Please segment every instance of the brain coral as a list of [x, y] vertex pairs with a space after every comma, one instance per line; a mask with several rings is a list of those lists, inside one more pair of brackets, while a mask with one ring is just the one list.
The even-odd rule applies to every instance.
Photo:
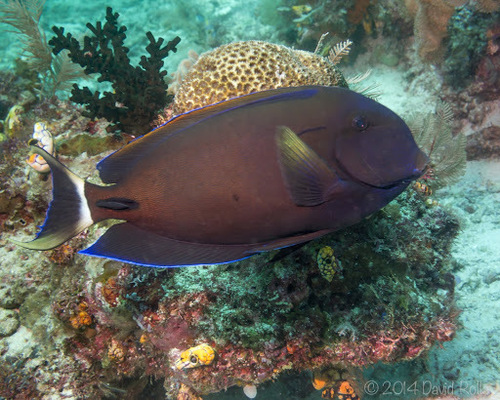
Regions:
[[295, 50], [283, 46], [260, 41], [246, 41], [223, 45], [211, 51], [202, 54], [186, 75], [176, 91], [173, 106], [174, 114], [179, 114], [203, 106], [221, 101], [233, 97], [273, 88], [309, 85], [348, 86], [343, 76], [328, 59], [316, 54], [305, 51]]

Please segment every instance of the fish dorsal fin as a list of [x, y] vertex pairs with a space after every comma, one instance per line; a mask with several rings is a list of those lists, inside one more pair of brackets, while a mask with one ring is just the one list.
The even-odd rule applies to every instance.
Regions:
[[299, 206], [317, 206], [329, 200], [333, 194], [342, 188], [342, 182], [335, 172], [326, 164], [324, 160], [320, 157], [288, 127], [281, 126], [277, 128], [276, 138], [279, 163], [286, 187], [294, 203]]
[[134, 167], [135, 163], [142, 157], [147, 156], [149, 149], [154, 149], [164, 140], [171, 135], [201, 122], [216, 115], [235, 109], [263, 103], [297, 99], [306, 99], [315, 95], [318, 91], [318, 87], [309, 86], [307, 87], [283, 88], [264, 91], [238, 97], [203, 107], [178, 115], [163, 125], [131, 142], [121, 149], [102, 160], [97, 167], [99, 171], [101, 180], [106, 183], [116, 183], [129, 174]]

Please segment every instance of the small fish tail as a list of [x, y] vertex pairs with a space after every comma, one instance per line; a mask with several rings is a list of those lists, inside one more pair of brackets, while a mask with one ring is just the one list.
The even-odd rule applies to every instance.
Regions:
[[37, 146], [32, 146], [32, 152], [41, 155], [49, 165], [52, 173], [52, 199], [43, 226], [35, 239], [29, 242], [21, 242], [14, 240], [11, 241], [25, 248], [36, 250], [48, 250], [58, 246], [76, 235], [94, 223], [91, 214], [85, 194], [85, 181], [72, 172], [50, 154]]

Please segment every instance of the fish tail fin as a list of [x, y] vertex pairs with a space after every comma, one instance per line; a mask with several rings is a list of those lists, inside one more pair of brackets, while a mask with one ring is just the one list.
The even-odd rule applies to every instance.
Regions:
[[55, 158], [44, 150], [36, 146], [32, 146], [32, 152], [41, 155], [49, 165], [52, 173], [52, 197], [43, 226], [35, 239], [29, 242], [22, 242], [10, 239], [10, 241], [27, 249], [40, 250], [48, 250], [56, 247], [75, 236], [83, 230], [94, 223], [85, 195], [85, 181], [72, 172]]

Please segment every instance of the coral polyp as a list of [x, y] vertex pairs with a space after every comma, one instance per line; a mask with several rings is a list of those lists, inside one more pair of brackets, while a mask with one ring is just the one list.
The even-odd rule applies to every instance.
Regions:
[[190, 68], [176, 88], [173, 109], [176, 114], [181, 113], [230, 98], [268, 89], [307, 85], [348, 86], [341, 72], [326, 58], [314, 53], [288, 48], [284, 46], [260, 41], [248, 41], [228, 44], [202, 54]]
[[71, 326], [75, 329], [78, 329], [87, 327], [91, 325], [93, 321], [87, 310], [89, 306], [85, 303], [87, 302], [83, 302], [78, 305], [77, 310], [77, 312], [70, 319]]

